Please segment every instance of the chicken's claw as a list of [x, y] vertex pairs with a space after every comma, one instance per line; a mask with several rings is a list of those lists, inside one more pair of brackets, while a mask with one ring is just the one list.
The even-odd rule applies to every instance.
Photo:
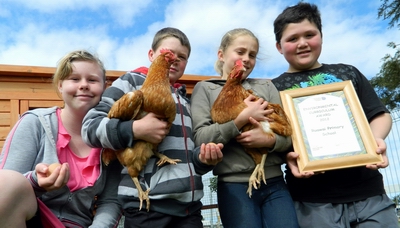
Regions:
[[251, 199], [252, 193], [252, 188], [257, 189], [261, 186], [261, 180], [263, 180], [264, 184], [268, 184], [266, 182], [264, 168], [265, 162], [267, 155], [268, 154], [263, 154], [261, 160], [262, 161], [258, 164], [256, 166], [254, 170], [249, 179], [249, 184], [248, 188], [246, 192], [249, 196]]
[[144, 192], [140, 185], [137, 177], [133, 177], [132, 179], [138, 191], [138, 197], [140, 201], [139, 211], [140, 210], [142, 209], [143, 201], [144, 199], [146, 202], [146, 206], [148, 212], [150, 208], [150, 204], [149, 193], [150, 189], [148, 189], [145, 191]]
[[252, 195], [252, 188], [258, 189], [258, 188], [260, 185], [260, 180], [258, 178], [258, 171], [260, 164], [257, 164], [253, 172], [249, 178], [248, 187], [247, 191], [245, 192], [249, 195], [250, 199]]
[[159, 156], [159, 160], [156, 164], [159, 166], [160, 166], [166, 163], [167, 161], [170, 164], [176, 165], [179, 161], [180, 162], [182, 161], [179, 159], [172, 159], [165, 155], [158, 152], [155, 152], [155, 154], [158, 158]]
[[139, 197], [140, 203], [139, 210], [141, 210], [143, 204], [143, 200], [147, 201], [146, 202], [146, 207], [148, 212], [150, 208], [150, 200], [148, 195], [150, 190], [150, 189], [145, 190], [147, 191], [141, 191]]
[[263, 180], [264, 184], [267, 184], [265, 176], [264, 167], [267, 156], [267, 154], [263, 154], [261, 160], [259, 168], [257, 174], [257, 179], [260, 183], [261, 178]]

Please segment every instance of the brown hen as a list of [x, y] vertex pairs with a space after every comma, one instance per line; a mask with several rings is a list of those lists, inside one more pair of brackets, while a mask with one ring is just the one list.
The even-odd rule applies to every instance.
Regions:
[[[247, 106], [244, 101], [249, 95], [253, 94], [252, 90], [246, 90], [242, 85], [242, 76], [245, 69], [241, 60], [237, 60], [227, 79], [226, 83], [214, 103], [211, 110], [211, 117], [213, 122], [222, 124], [235, 119]], [[268, 104], [267, 109], [273, 109], [274, 112], [266, 116], [274, 121], [270, 122], [266, 121], [260, 121], [266, 137], [273, 137], [273, 133], [274, 133], [284, 136], [290, 136], [292, 133], [292, 128], [286, 115], [279, 104]], [[264, 166], [268, 151], [267, 148], [245, 148], [245, 150], [253, 159], [256, 165], [255, 169], [249, 179], [249, 184], [247, 192], [251, 198], [252, 193], [252, 188], [253, 186], [256, 190], [260, 185], [261, 178], [266, 185]], [[243, 132], [250, 130], [254, 127], [251, 123], [248, 123], [240, 130]]]
[[[169, 129], [176, 116], [176, 105], [171, 93], [169, 78], [169, 70], [172, 63], [176, 61], [176, 57], [170, 50], [162, 49], [160, 54], [152, 63], [149, 68], [145, 81], [140, 89], [127, 93], [114, 103], [108, 114], [108, 118], [117, 118], [121, 120], [142, 119], [147, 113], [151, 112], [164, 117]], [[154, 155], [161, 159], [157, 162], [159, 166], [167, 162], [171, 164], [175, 164], [181, 160], [177, 159], [172, 159], [162, 154], [157, 151], [157, 145], [141, 140], [137, 140], [133, 147], [115, 151], [107, 149], [103, 152], [102, 158], [106, 165], [113, 159], [118, 158], [121, 164], [125, 166], [135, 185], [138, 191], [138, 195], [140, 202], [140, 211], [144, 199], [147, 203], [146, 205], [148, 212], [150, 207], [150, 201], [148, 195], [150, 189], [144, 191], [141, 187], [137, 177], [146, 164], [149, 158]]]

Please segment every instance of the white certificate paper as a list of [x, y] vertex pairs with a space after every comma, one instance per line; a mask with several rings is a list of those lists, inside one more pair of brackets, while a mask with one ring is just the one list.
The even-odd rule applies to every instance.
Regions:
[[360, 151], [361, 149], [359, 144], [350, 119], [344, 103], [342, 97], [327, 94], [311, 95], [298, 104], [299, 113], [303, 122], [304, 131], [307, 137], [310, 147], [310, 151], [313, 157], [326, 156], [357, 151]]

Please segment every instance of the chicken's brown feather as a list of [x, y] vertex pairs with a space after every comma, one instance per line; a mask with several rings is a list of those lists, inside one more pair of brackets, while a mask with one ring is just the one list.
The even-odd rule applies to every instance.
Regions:
[[[244, 109], [248, 106], [243, 101], [250, 95], [254, 95], [252, 91], [244, 89], [241, 84], [242, 76], [244, 69], [241, 62], [236, 62], [228, 77], [226, 82], [214, 103], [211, 110], [211, 117], [213, 122], [222, 124], [235, 119], [243, 109]], [[273, 109], [274, 112], [266, 116], [274, 121], [269, 123], [270, 130], [265, 133], [266, 137], [272, 137], [273, 132], [284, 136], [288, 136], [292, 134], [292, 128], [286, 115], [279, 104], [268, 104], [267, 109]], [[263, 154], [267, 155], [268, 151], [266, 148], [245, 148], [246, 153], [250, 155], [256, 164], [260, 164]], [[250, 130], [254, 127], [251, 123], [247, 123], [241, 130], [243, 132]], [[259, 97], [255, 96], [258, 100]], [[251, 197], [251, 192], [249, 194]]]
[[[169, 69], [172, 63], [176, 60], [176, 56], [169, 50], [162, 49], [160, 54], [152, 63], [149, 68], [145, 81], [140, 89], [126, 94], [113, 104], [107, 117], [112, 118], [118, 118], [122, 120], [137, 120], [143, 118], [147, 113], [151, 112], [166, 120], [169, 128], [171, 127], [176, 115], [176, 105], [174, 99], [171, 95], [171, 89], [169, 81]], [[133, 147], [115, 151], [107, 149], [103, 152], [102, 159], [107, 165], [113, 158], [117, 157], [121, 164], [127, 167], [128, 173], [131, 176], [138, 191], [140, 202], [147, 199], [147, 210], [149, 210], [150, 203], [147, 195], [150, 190], [144, 191], [142, 190], [137, 179], [140, 172], [144, 167], [151, 156], [155, 155], [160, 156], [156, 151], [157, 145], [141, 140], [136, 140]], [[171, 159], [167, 162], [173, 163], [180, 160], [176, 159]]]

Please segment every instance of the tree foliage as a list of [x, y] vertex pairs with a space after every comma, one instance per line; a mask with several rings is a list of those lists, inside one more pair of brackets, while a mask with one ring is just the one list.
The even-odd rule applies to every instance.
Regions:
[[383, 103], [390, 109], [394, 109], [400, 107], [400, 50], [395, 43], [391, 42], [387, 45], [390, 47], [397, 50], [393, 56], [387, 53], [383, 59], [383, 63], [380, 70], [380, 71], [375, 77], [371, 78], [370, 83], [374, 88]]
[[[390, 109], [400, 108], [400, 49], [399, 45], [394, 42], [391, 42], [387, 45], [391, 48], [395, 49], [395, 55], [386, 54], [382, 59], [383, 63], [381, 67], [380, 72], [374, 77], [370, 81], [371, 84], [384, 104]], [[389, 19], [389, 24], [388, 28], [396, 27], [400, 29], [400, 23], [399, 25], [400, 15], [400, 0], [381, 0], [382, 4], [378, 9], [378, 18], [382, 18], [385, 20]]]
[[382, 5], [378, 8], [378, 18], [383, 18], [384, 20], [389, 19], [390, 19], [389, 24], [389, 28], [396, 26], [400, 29], [400, 24], [398, 24], [398, 23], [400, 19], [400, 0], [395, 0], [391, 1], [387, 0], [380, 0], [382, 1]]
[[217, 177], [215, 176], [210, 178], [210, 183], [208, 187], [210, 188], [211, 192], [217, 192]]
[[393, 197], [392, 200], [395, 204], [397, 208], [398, 205], [400, 205], [400, 195], [397, 195]]

